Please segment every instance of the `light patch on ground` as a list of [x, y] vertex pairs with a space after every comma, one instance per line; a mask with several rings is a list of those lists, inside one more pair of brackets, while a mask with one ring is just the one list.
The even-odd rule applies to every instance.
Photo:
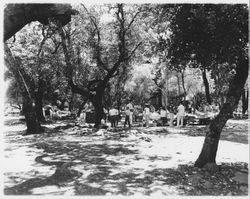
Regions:
[[[51, 153], [49, 157], [44, 157], [43, 160], [48, 161], [69, 161], [74, 155], [74, 153], [86, 152], [86, 157], [94, 160], [99, 158], [105, 160], [106, 164], [85, 162], [82, 156], [75, 156], [74, 162], [79, 163], [71, 168], [82, 173], [82, 175], [78, 180], [82, 183], [87, 183], [91, 186], [97, 188], [101, 185], [97, 183], [89, 183], [87, 177], [102, 172], [103, 175], [112, 176], [124, 173], [130, 175], [135, 174], [135, 179], [139, 179], [145, 177], [145, 172], [157, 169], [176, 168], [181, 164], [193, 164], [199, 155], [204, 141], [204, 136], [193, 136], [183, 135], [189, 130], [184, 128], [169, 127], [165, 127], [166, 133], [162, 132], [158, 134], [156, 132], [163, 128], [155, 127], [151, 127], [142, 132], [135, 130], [128, 132], [128, 137], [124, 137], [119, 139], [108, 139], [110, 132], [100, 136], [70, 134], [64, 133], [53, 136], [43, 135], [34, 135], [21, 138], [18, 134], [16, 137], [19, 143], [15, 143], [15, 135], [11, 134], [9, 142], [5, 144], [5, 158], [3, 168], [5, 175], [5, 186], [10, 187], [20, 183], [33, 177], [47, 177], [53, 175], [55, 171], [55, 166], [48, 166], [35, 162], [36, 157], [44, 154], [43, 149], [38, 149], [30, 145], [31, 143], [26, 143], [26, 139], [30, 139], [32, 143], [36, 142], [43, 142], [48, 144], [52, 141], [57, 141], [62, 145], [62, 149], [68, 149], [66, 144], [74, 142], [80, 149], [76, 148], [69, 152], [61, 155]], [[228, 162], [249, 162], [249, 145], [221, 140], [219, 144], [217, 156], [217, 163]], [[32, 189], [32, 194], [53, 195], [74, 195], [73, 185], [68, 185], [67, 187], [47, 186]], [[149, 188], [152, 192], [150, 196], [174, 195], [181, 194], [179, 188], [174, 186], [163, 185], [159, 180]], [[123, 178], [120, 182], [113, 180], [106, 180], [102, 187], [115, 193], [117, 190], [122, 188]], [[135, 187], [127, 185], [127, 187], [132, 193], [136, 193], [140, 188], [142, 194], [147, 190], [143, 187]], [[109, 152], [119, 148], [124, 149], [114, 154]], [[142, 140], [141, 136], [150, 138], [150, 141]], [[14, 129], [22, 129], [23, 125], [17, 125]], [[108, 149], [98, 146], [108, 146]], [[111, 165], [111, 161], [118, 164]], [[102, 171], [100, 166], [106, 168]], [[93, 154], [91, 150], [97, 151]], [[107, 151], [103, 153], [102, 149]]]
[[75, 194], [74, 191], [74, 187], [72, 186], [66, 187], [62, 187], [58, 188], [60, 187], [53, 185], [49, 185], [51, 186], [46, 186], [32, 189], [31, 192], [32, 194], [37, 195], [58, 195], [71, 196]]

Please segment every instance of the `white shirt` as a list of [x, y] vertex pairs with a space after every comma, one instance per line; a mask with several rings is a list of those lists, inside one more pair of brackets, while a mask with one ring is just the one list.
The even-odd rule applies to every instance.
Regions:
[[115, 111], [115, 115], [119, 115], [119, 113], [118, 109], [114, 109]]
[[162, 117], [166, 117], [166, 111], [162, 109], [160, 111], [160, 116]]
[[130, 102], [129, 105], [128, 103], [126, 107], [129, 107], [130, 110], [133, 109], [133, 106]]
[[130, 116], [131, 115], [131, 111], [128, 109], [127, 108], [125, 112], [126, 116]]
[[113, 109], [113, 108], [109, 110], [109, 115], [112, 116], [116, 115], [116, 109]]
[[144, 114], [146, 115], [150, 114], [150, 110], [147, 106], [144, 110]]
[[181, 103], [178, 108], [178, 113], [180, 116], [184, 116], [185, 112], [185, 108]]

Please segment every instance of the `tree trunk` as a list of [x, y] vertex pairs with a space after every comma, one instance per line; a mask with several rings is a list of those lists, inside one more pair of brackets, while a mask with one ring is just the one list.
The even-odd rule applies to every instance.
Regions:
[[102, 96], [100, 95], [96, 95], [95, 98], [92, 103], [93, 103], [93, 105], [95, 109], [95, 125], [94, 127], [98, 129], [101, 127], [101, 120], [103, 119], [104, 115], [102, 100]]
[[19, 64], [15, 58], [13, 56], [7, 44], [5, 44], [5, 51], [6, 55], [5, 60], [6, 65], [11, 72], [13, 73], [14, 77], [17, 82], [22, 95], [23, 102], [23, 106], [22, 110], [25, 117], [27, 127], [27, 131], [26, 134], [35, 134], [40, 133], [42, 129], [38, 120], [37, 117], [35, 110], [33, 106], [33, 101], [27, 85], [19, 69]]
[[206, 70], [205, 67], [202, 71], [202, 75], [203, 81], [205, 88], [206, 99], [208, 104], [211, 104], [212, 102], [209, 89], [209, 83], [206, 76]]
[[41, 80], [39, 80], [38, 85], [38, 89], [36, 93], [35, 91], [35, 97], [34, 95], [35, 101], [35, 109], [37, 117], [37, 118], [40, 122], [44, 122], [45, 120], [45, 118], [43, 112], [43, 101], [42, 103], [43, 97], [43, 81]]
[[180, 96], [181, 95], [181, 91], [179, 90], [181, 90], [180, 85], [179, 74], [177, 72], [177, 76], [175, 77], [177, 77], [178, 91], [178, 95]]
[[233, 111], [237, 106], [243, 90], [248, 74], [248, 60], [241, 60], [238, 64], [236, 70], [236, 74], [233, 80], [230, 84], [229, 90], [227, 96], [226, 102], [223, 105], [223, 106], [218, 115], [214, 120], [212, 120], [206, 131], [206, 135], [202, 150], [197, 160], [196, 161], [194, 166], [198, 167], [202, 167], [206, 165], [208, 163], [215, 163], [216, 156], [221, 132], [227, 121], [230, 117], [231, 116]]
[[248, 109], [248, 104], [249, 94], [248, 89], [246, 92], [245, 88], [242, 95], [242, 113], [245, 114], [245, 113]]
[[162, 91], [159, 87], [158, 92], [158, 100], [157, 98], [158, 104], [158, 110], [161, 106], [162, 108], [162, 99], [163, 93], [162, 95]]
[[184, 71], [185, 73], [184, 69], [182, 72], [181, 70], [181, 75], [182, 85], [184, 93], [184, 100], [186, 100], [186, 91], [184, 77]]
[[41, 126], [40, 127], [40, 123], [37, 119], [36, 113], [34, 109], [32, 101], [28, 98], [24, 98], [23, 101], [23, 114], [24, 114], [27, 127], [26, 133], [23, 135], [37, 134], [41, 133], [43, 130]]
[[45, 118], [43, 112], [43, 106], [42, 99], [43, 99], [41, 94], [37, 93], [36, 95], [35, 93], [35, 109], [37, 117], [37, 118], [40, 122], [44, 122], [45, 120]]

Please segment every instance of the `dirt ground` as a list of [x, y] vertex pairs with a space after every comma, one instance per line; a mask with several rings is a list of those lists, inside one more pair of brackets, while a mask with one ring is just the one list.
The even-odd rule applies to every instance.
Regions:
[[248, 132], [248, 120], [229, 120], [222, 133], [216, 160], [219, 167], [219, 171], [211, 173], [206, 170], [192, 167], [199, 154], [204, 140], [204, 126], [188, 126], [183, 128], [169, 127], [135, 127], [131, 129], [101, 130], [94, 132], [89, 128], [80, 127], [75, 125], [74, 121], [59, 121], [46, 124], [46, 132], [39, 135], [22, 136], [26, 126], [17, 118], [10, 118], [5, 119], [4, 140], [4, 194], [9, 195], [98, 195], [153, 196], [172, 195], [187, 196], [205, 195], [224, 196], [248, 196], [248, 163], [249, 159]]

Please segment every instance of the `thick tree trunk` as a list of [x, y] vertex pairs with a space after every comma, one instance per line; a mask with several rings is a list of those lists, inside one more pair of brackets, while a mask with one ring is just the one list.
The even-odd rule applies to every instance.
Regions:
[[242, 95], [242, 113], [245, 114], [245, 113], [248, 109], [248, 105], [249, 95], [248, 89], [246, 92], [245, 88]]
[[202, 75], [203, 81], [205, 88], [206, 99], [208, 104], [211, 104], [212, 102], [212, 100], [210, 94], [209, 87], [209, 83], [206, 76], [206, 70], [205, 67], [202, 71]]
[[41, 133], [43, 130], [41, 126], [40, 125], [39, 121], [37, 119], [36, 113], [34, 109], [32, 101], [28, 98], [24, 98], [23, 101], [23, 114], [24, 114], [27, 127], [26, 133], [23, 135], [37, 134]]
[[95, 98], [92, 103], [93, 103], [93, 105], [95, 109], [95, 128], [99, 129], [101, 126], [101, 120], [103, 119], [104, 115], [102, 100], [102, 96], [100, 95], [96, 95]]
[[38, 89], [36, 93], [35, 91], [35, 109], [37, 117], [37, 118], [40, 122], [44, 122], [45, 120], [45, 118], [43, 112], [43, 101], [42, 103], [43, 99], [43, 81], [41, 80], [39, 80], [38, 85]]
[[43, 112], [42, 94], [37, 93], [36, 95], [35, 93], [35, 109], [37, 117], [37, 118], [40, 122], [44, 122], [45, 120], [45, 118]]
[[37, 119], [37, 116], [35, 110], [33, 106], [33, 101], [27, 85], [22, 74], [21, 73], [19, 69], [19, 64], [13, 56], [7, 44], [5, 44], [5, 51], [6, 55], [5, 60], [6, 65], [8, 68], [13, 74], [17, 82], [22, 95], [23, 101], [23, 108], [22, 110], [25, 117], [27, 127], [27, 131], [26, 134], [35, 134], [40, 133], [42, 129], [40, 125], [40, 123]]
[[77, 12], [71, 8], [70, 4], [7, 4], [7, 5], [4, 9], [4, 41], [8, 40], [10, 38], [17, 32], [27, 24], [33, 21], [38, 21], [46, 25], [49, 21], [47, 20], [50, 18], [55, 18], [55, 19], [60, 21], [62, 25], [64, 25], [68, 23], [71, 19], [71, 15], [76, 14]]
[[162, 108], [162, 95], [163, 97], [162, 90], [160, 89], [158, 89], [158, 100], [157, 98], [158, 104], [158, 110], [161, 106]]
[[230, 84], [229, 90], [227, 96], [226, 102], [223, 105], [223, 106], [218, 115], [214, 120], [212, 120], [206, 131], [206, 135], [202, 150], [198, 158], [195, 163], [196, 168], [197, 167], [202, 167], [206, 165], [208, 163], [215, 163], [216, 156], [221, 132], [227, 121], [230, 117], [231, 116], [233, 111], [237, 106], [243, 90], [248, 74], [248, 60], [241, 60], [238, 64], [236, 70], [236, 74], [233, 80]]

